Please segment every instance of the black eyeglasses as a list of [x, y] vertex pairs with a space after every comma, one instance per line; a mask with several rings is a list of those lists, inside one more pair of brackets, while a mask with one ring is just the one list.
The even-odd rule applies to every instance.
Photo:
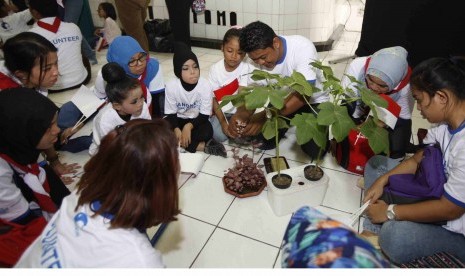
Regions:
[[143, 64], [143, 62], [146, 62], [147, 58], [147, 53], [143, 52], [141, 52], [141, 54], [139, 58], [138, 59], [134, 59], [129, 61], [128, 64], [129, 67], [134, 67], [138, 65]]

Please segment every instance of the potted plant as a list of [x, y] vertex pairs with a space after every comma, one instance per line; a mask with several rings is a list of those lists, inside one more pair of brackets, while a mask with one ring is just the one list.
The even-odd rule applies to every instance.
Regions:
[[[375, 106], [387, 107], [386, 101], [354, 78], [349, 76], [350, 80], [360, 93], [360, 97], [350, 88], [344, 88], [329, 66], [325, 66], [319, 61], [308, 64], [322, 71], [324, 78], [323, 89], [329, 92], [331, 100], [318, 105], [319, 112], [312, 108], [312, 112], [299, 114], [290, 119], [279, 114], [279, 110], [283, 108], [286, 99], [294, 90], [302, 96], [311, 108], [308, 99], [316, 92], [321, 91], [308, 82], [301, 73], [294, 71], [291, 76], [282, 76], [259, 70], [252, 71], [252, 79], [256, 81], [267, 81], [265, 86], [250, 86], [242, 88], [238, 94], [224, 97], [220, 107], [230, 102], [235, 106], [244, 106], [248, 110], [253, 110], [259, 108], [265, 108], [267, 119], [261, 130], [263, 135], [266, 139], [275, 138], [276, 146], [276, 159], [279, 160], [278, 129], [283, 128], [289, 128], [289, 124], [296, 127], [296, 138], [299, 145], [305, 144], [312, 139], [322, 149], [326, 149], [327, 138], [329, 131], [338, 143], [346, 138], [351, 130], [355, 129], [367, 137], [374, 153], [389, 152], [388, 131], [376, 124], [377, 116]], [[360, 125], [355, 125], [348, 112], [346, 104], [360, 100], [372, 109], [374, 118], [369, 117]], [[323, 175], [320, 166], [322, 153], [321, 150], [315, 163], [305, 169], [310, 174]], [[278, 164], [277, 179], [281, 178], [280, 168]]]
[[[376, 93], [366, 88], [362, 83], [358, 81], [352, 76], [348, 76], [353, 85], [359, 92], [359, 97], [350, 87], [344, 88], [341, 84], [341, 80], [335, 77], [331, 67], [323, 65], [320, 61], [311, 62], [312, 66], [322, 71], [324, 78], [323, 85], [323, 89], [329, 92], [331, 100], [318, 105], [319, 111], [312, 109], [313, 113], [305, 113], [297, 115], [291, 120], [290, 124], [296, 127], [296, 135], [298, 144], [304, 144], [313, 139], [318, 146], [322, 149], [326, 149], [328, 140], [326, 138], [330, 130], [336, 142], [340, 142], [346, 138], [351, 130], [355, 130], [367, 137], [370, 146], [375, 154], [383, 152], [388, 153], [389, 147], [388, 134], [387, 130], [377, 124], [378, 115], [377, 117], [376, 107], [387, 107], [387, 102]], [[373, 112], [373, 117], [368, 117], [361, 125], [355, 125], [348, 112], [347, 104], [360, 100], [366, 105], [370, 107]], [[320, 167], [322, 151], [320, 151], [316, 163], [308, 166], [304, 170], [304, 174], [307, 179], [312, 180], [317, 180], [322, 177], [323, 173]], [[308, 98], [319, 89], [314, 87], [311, 90], [304, 87], [294, 87], [294, 90], [303, 95], [309, 106]]]
[[257, 164], [253, 162], [253, 154], [251, 158], [246, 154], [241, 157], [239, 155], [239, 148], [235, 148], [232, 150], [235, 163], [233, 168], [228, 169], [223, 178], [223, 181], [225, 192], [241, 198], [253, 196], [260, 194], [266, 185], [266, 181], [262, 171], [258, 168]]

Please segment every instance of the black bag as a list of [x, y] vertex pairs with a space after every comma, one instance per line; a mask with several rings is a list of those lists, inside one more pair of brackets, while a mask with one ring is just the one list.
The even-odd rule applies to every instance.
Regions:
[[144, 29], [146, 33], [149, 43], [149, 50], [156, 52], [165, 52], [174, 53], [174, 40], [169, 20], [167, 19], [154, 19], [144, 23]]

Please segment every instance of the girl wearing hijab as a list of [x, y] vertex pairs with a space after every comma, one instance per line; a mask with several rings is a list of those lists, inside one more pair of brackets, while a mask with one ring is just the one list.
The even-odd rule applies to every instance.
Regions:
[[[407, 51], [399, 46], [379, 50], [371, 56], [355, 58], [348, 66], [345, 75], [353, 76], [359, 81], [365, 84], [367, 88], [379, 94], [383, 94], [391, 98], [397, 104], [396, 108], [401, 110], [396, 123], [393, 129], [387, 127], [389, 131], [390, 157], [394, 159], [404, 158], [411, 136], [411, 129], [412, 123], [411, 119], [414, 103], [410, 90], [409, 79], [410, 81], [411, 70], [407, 61]], [[360, 122], [367, 116], [368, 110], [358, 102], [352, 108], [352, 115], [356, 122]], [[346, 76], [344, 76], [341, 82], [344, 87], [350, 86], [352, 81]], [[355, 93], [359, 94], [359, 91], [352, 87]]]
[[209, 120], [212, 110], [213, 91], [208, 81], [204, 78], [200, 77], [200, 70], [198, 60], [196, 56], [187, 45], [178, 42], [175, 46], [173, 61], [174, 74], [177, 78], [167, 83], [166, 87], [165, 110], [166, 118], [170, 123], [182, 148], [189, 152], [203, 151], [210, 154], [226, 157], [226, 150], [222, 144], [212, 139], [213, 133], [212, 125]]
[[61, 204], [62, 199], [70, 192], [48, 166], [40, 167], [37, 162], [40, 152], [51, 147], [57, 141], [60, 130], [57, 125], [57, 113], [58, 109], [51, 100], [32, 89], [19, 87], [5, 90], [0, 92], [0, 223], [3, 230], [7, 229], [5, 235], [13, 228], [25, 226], [28, 231], [24, 230], [22, 235], [15, 235], [10, 241], [0, 243], [0, 264], [12, 266], [30, 243], [39, 235], [46, 223], [45, 221], [55, 212]]
[[[123, 68], [128, 76], [138, 79], [142, 86], [146, 102], [152, 112], [153, 117], [164, 117], [164, 108], [165, 86], [161, 66], [158, 60], [149, 56], [149, 53], [145, 52], [136, 40], [129, 36], [119, 36], [112, 41], [107, 53], [107, 62], [116, 62]], [[102, 72], [100, 71], [97, 76], [95, 84], [95, 92], [99, 98], [106, 98], [105, 83], [102, 76]]]

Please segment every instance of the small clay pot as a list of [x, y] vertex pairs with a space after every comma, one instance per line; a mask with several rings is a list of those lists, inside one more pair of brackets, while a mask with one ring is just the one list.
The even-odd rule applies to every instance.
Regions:
[[312, 164], [310, 165], [309, 165], [304, 168], [304, 174], [305, 178], [311, 181], [317, 181], [321, 179], [323, 177], [324, 173], [322, 169], [319, 166]]
[[280, 175], [277, 174], [272, 177], [272, 182], [275, 187], [281, 189], [285, 189], [289, 188], [292, 182], [292, 178], [290, 175], [281, 173]]

